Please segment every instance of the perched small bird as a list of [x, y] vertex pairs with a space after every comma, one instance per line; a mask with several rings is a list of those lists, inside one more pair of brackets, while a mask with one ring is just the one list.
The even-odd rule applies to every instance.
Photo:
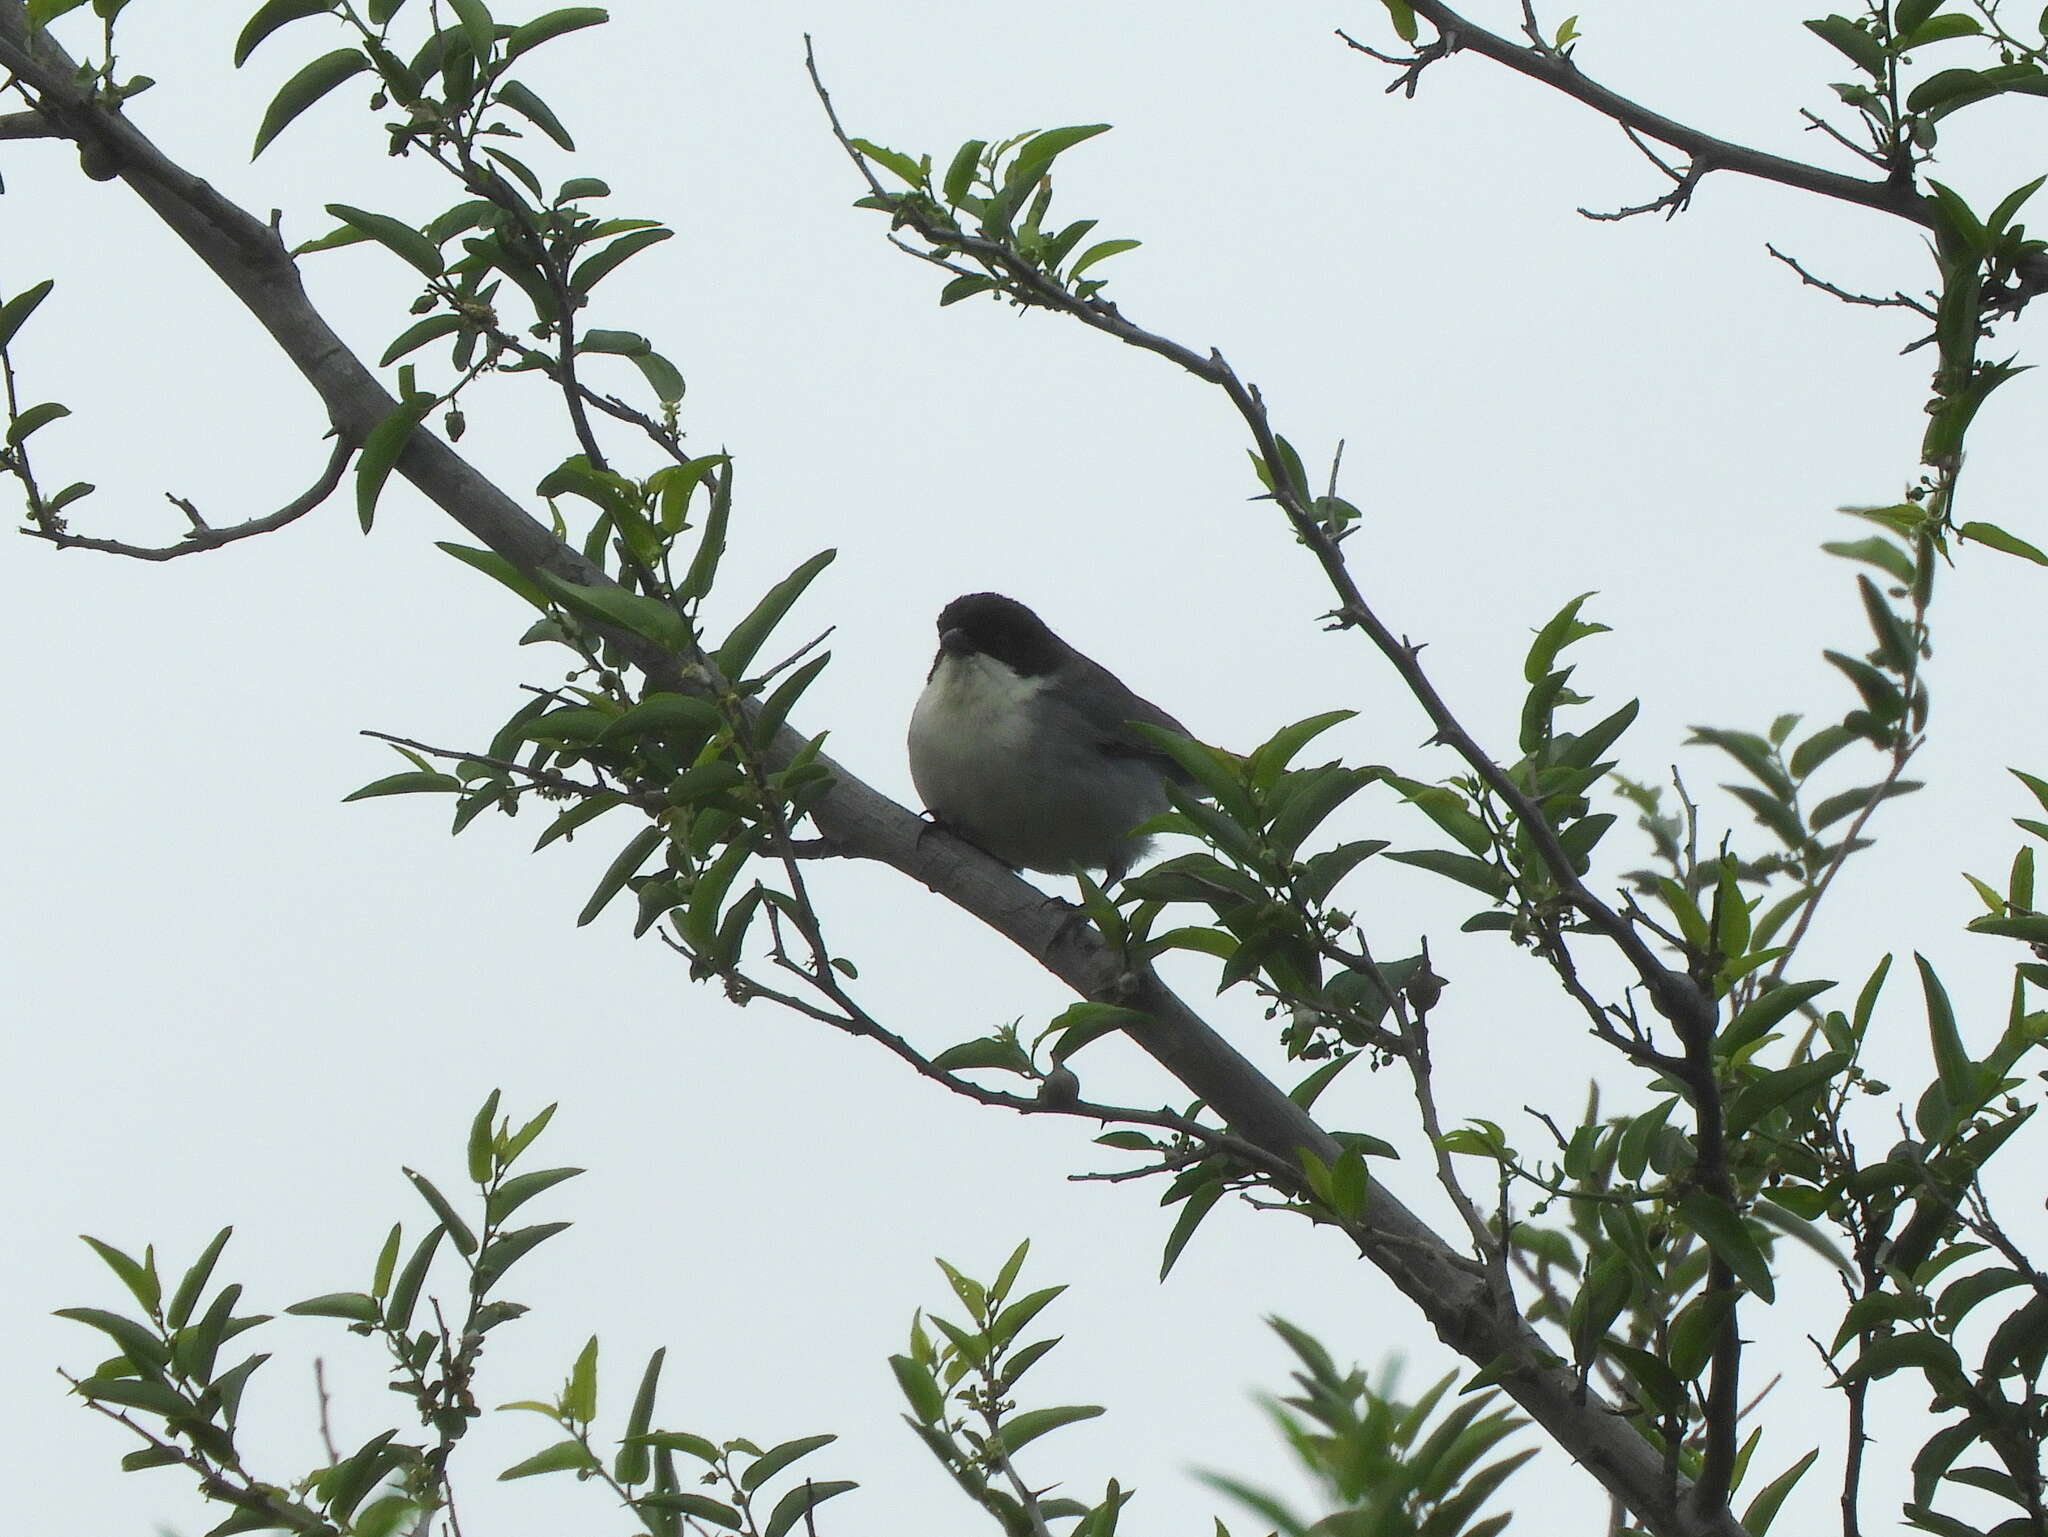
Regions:
[[1186, 783], [1186, 775], [1162, 752], [1130, 728], [1133, 721], [1186, 735], [1184, 726], [1056, 635], [1025, 605], [993, 592], [959, 596], [938, 615], [939, 650], [912, 716], [907, 740], [912, 778], [926, 805], [940, 823], [1011, 866], [1058, 874], [1102, 869], [1108, 882], [1119, 880], [1150, 843], [1132, 830], [1169, 806], [1166, 782]]

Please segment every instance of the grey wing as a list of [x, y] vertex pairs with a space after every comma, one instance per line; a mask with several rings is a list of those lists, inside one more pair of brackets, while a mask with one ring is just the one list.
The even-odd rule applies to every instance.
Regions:
[[1109, 671], [1078, 653], [1070, 667], [1078, 663], [1076, 682], [1080, 685], [1075, 694], [1063, 694], [1062, 700], [1083, 723], [1095, 746], [1107, 756], [1144, 759], [1179, 782], [1187, 777], [1166, 754], [1129, 727], [1134, 722], [1189, 736], [1184, 724], [1129, 689]]

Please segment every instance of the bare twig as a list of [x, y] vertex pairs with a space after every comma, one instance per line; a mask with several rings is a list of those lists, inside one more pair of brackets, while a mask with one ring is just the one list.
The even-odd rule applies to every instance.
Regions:
[[453, 762], [473, 762], [505, 772], [523, 776], [539, 787], [587, 798], [603, 795], [617, 795], [623, 802], [654, 809], [666, 807], [666, 798], [657, 792], [627, 792], [610, 785], [574, 780], [554, 769], [537, 767], [514, 760], [497, 758], [485, 754], [438, 747], [376, 730], [363, 729], [360, 735], [419, 753], [425, 756]]
[[333, 1438], [331, 1414], [331, 1401], [324, 1373], [324, 1358], [315, 1358], [314, 1373], [318, 1410], [318, 1429], [323, 1448], [327, 1457], [327, 1465], [331, 1468], [340, 1462], [341, 1456]]
[[1849, 152], [1882, 169], [1890, 170], [1890, 162], [1879, 151], [1857, 144], [1833, 125], [1809, 109], [1801, 108], [1798, 114], [1808, 122], [1808, 130], [1821, 132]]
[[1795, 258], [1767, 243], [1766, 250], [1773, 257], [1790, 267], [1806, 283], [1846, 303], [1874, 307], [1897, 307], [1909, 309], [1931, 320], [1935, 317], [1936, 311], [1931, 305], [1898, 291], [1889, 297], [1859, 294], [1841, 288], [1815, 275]]
[[1432, 59], [1451, 51], [1471, 50], [1585, 105], [1604, 116], [1687, 155], [1701, 171], [1722, 170], [1766, 180], [1893, 215], [1924, 227], [1933, 227], [1934, 215], [1907, 180], [1864, 180], [1718, 138], [1658, 113], [1587, 77], [1572, 61], [1552, 50], [1527, 46], [1477, 25], [1442, 0], [1411, 0], [1413, 11], [1439, 31], [1438, 43], [1417, 50], [1416, 58], [1439, 47]]
[[207, 551], [283, 528], [323, 504], [339, 484], [354, 450], [353, 441], [341, 436], [318, 480], [305, 492], [274, 513], [223, 528], [209, 525], [190, 501], [167, 493], [167, 499], [184, 512], [191, 526], [177, 545], [154, 547], [76, 535], [63, 528], [61, 520], [51, 518], [21, 531], [65, 549], [84, 549], [155, 562], [160, 562]]

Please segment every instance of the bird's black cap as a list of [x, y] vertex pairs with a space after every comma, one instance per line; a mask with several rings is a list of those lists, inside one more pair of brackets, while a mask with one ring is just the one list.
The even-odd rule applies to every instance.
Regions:
[[1030, 608], [1015, 600], [997, 593], [986, 592], [962, 595], [946, 605], [937, 620], [942, 651], [956, 653], [979, 653], [1001, 662], [1023, 677], [1036, 677], [1052, 672], [1066, 660], [1071, 651]]

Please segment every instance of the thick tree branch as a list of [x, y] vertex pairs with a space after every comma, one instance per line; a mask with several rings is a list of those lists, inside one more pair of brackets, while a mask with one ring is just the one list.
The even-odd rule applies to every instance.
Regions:
[[0, 140], [48, 138], [61, 136], [40, 113], [29, 111], [0, 114]]
[[[920, 881], [1003, 935], [1078, 993], [1135, 1007], [1151, 1017], [1126, 1032], [1140, 1047], [1227, 1120], [1231, 1130], [1292, 1167], [1304, 1151], [1334, 1163], [1339, 1144], [1148, 971], [1131, 976], [1125, 961], [993, 860], [928, 825], [836, 764], [823, 759], [836, 781], [811, 815], [845, 854], [884, 863]], [[0, 0], [0, 63], [30, 84], [48, 121], [114, 171], [241, 301], [313, 387], [345, 440], [357, 443], [398, 404], [313, 307], [277, 233], [166, 158], [124, 115], [94, 106], [74, 83], [74, 64], [45, 34], [30, 34], [21, 0]], [[1469, 1360], [1494, 1365], [1506, 1390], [1567, 1451], [1621, 1498], [1658, 1537], [1737, 1537], [1741, 1529], [1725, 1514], [1690, 1512], [1648, 1446], [1611, 1406], [1589, 1396], [1524, 1320], [1495, 1308], [1484, 1275], [1375, 1180], [1362, 1218], [1346, 1228], [1365, 1255], [1411, 1299], [1445, 1341]], [[414, 433], [396, 465], [399, 474], [466, 530], [529, 575], [547, 572], [587, 586], [608, 580], [441, 440], [424, 428]], [[609, 636], [658, 689], [692, 690], [675, 658], [631, 634]], [[770, 750], [785, 761], [804, 741], [786, 727]]]

